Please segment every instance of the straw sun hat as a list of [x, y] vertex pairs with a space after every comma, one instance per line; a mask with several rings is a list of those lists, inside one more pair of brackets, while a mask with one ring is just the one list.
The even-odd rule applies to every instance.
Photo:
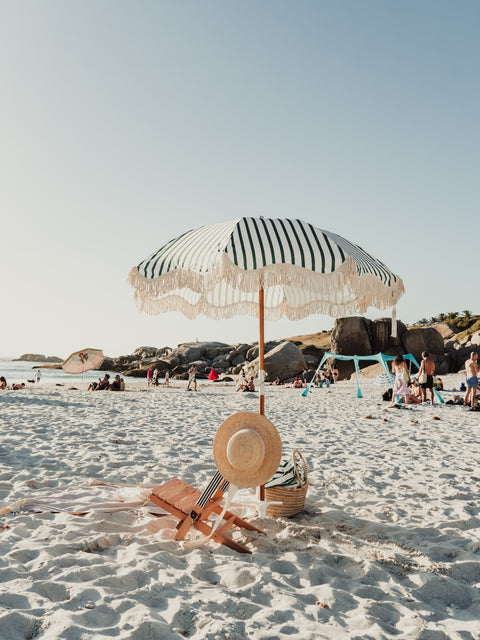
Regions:
[[281, 459], [282, 447], [281, 440], [277, 430], [271, 421], [258, 413], [250, 412], [239, 412], [232, 415], [221, 424], [216, 434], [213, 445], [213, 453], [215, 464], [222, 475], [233, 485], [243, 488], [257, 487], [265, 483], [273, 476], [279, 465]]

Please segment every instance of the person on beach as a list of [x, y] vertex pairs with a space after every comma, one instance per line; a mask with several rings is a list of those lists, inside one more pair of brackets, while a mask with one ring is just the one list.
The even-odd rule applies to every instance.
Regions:
[[153, 372], [151, 368], [149, 368], [147, 372], [147, 386], [150, 387], [152, 383], [153, 373]]
[[332, 365], [333, 384], [334, 383], [336, 384], [338, 381], [339, 372], [336, 363], [336, 361], [334, 361]]
[[329, 370], [327, 368], [327, 370], [323, 372], [324, 380], [326, 387], [329, 388], [331, 383], [332, 383], [333, 378]]
[[36, 383], [39, 384], [41, 379], [42, 374], [41, 373], [40, 369], [38, 369], [36, 373]]
[[2, 390], [7, 389], [7, 383], [5, 377], [1, 376], [0, 379], [0, 389]]
[[302, 379], [300, 375], [297, 375], [293, 385], [294, 388], [302, 388], [303, 386]]
[[478, 356], [477, 352], [471, 352], [470, 357], [465, 363], [466, 377], [466, 385], [467, 389], [463, 404], [467, 407], [470, 402], [471, 407], [475, 406], [477, 389], [479, 385], [478, 376], [479, 369], [478, 362]]
[[117, 374], [114, 379], [114, 381], [110, 384], [109, 385], [109, 390], [116, 391], [120, 391], [122, 386], [120, 376]]
[[165, 375], [165, 379], [163, 385], [168, 387], [169, 385], [170, 372], [168, 371], [166, 371]]
[[413, 402], [417, 404], [422, 402], [421, 394], [421, 390], [418, 381], [415, 379], [413, 379], [410, 385], [410, 396]]
[[247, 381], [243, 369], [242, 369], [236, 380], [236, 391], [243, 391], [247, 385]]
[[105, 374], [104, 378], [103, 379], [99, 379], [99, 382], [94, 382], [89, 384], [87, 390], [93, 390], [91, 391], [100, 390], [104, 390], [109, 388], [109, 381], [110, 377], [109, 374]]
[[10, 388], [12, 390], [23, 390], [25, 387], [25, 383], [13, 383]]
[[435, 364], [426, 351], [422, 352], [422, 360], [421, 364], [420, 369], [417, 375], [419, 380], [424, 372], [426, 376], [426, 382], [420, 382], [420, 386], [422, 399], [422, 403], [427, 401], [427, 388], [429, 390], [431, 405], [435, 404], [434, 403], [433, 377], [435, 373]]
[[152, 378], [152, 382], [153, 386], [158, 386], [158, 370], [156, 367], [153, 371]]
[[188, 380], [187, 391], [190, 390], [190, 387], [193, 383], [194, 389], [194, 391], [197, 391], [197, 383], [196, 376], [198, 372], [195, 366], [196, 365], [192, 365], [189, 370], [188, 373], [189, 377]]
[[408, 371], [406, 362], [404, 360], [402, 355], [398, 354], [395, 358], [392, 364], [392, 372], [395, 376], [395, 379], [392, 397], [392, 402], [394, 405], [398, 398], [406, 403], [409, 401], [407, 399], [410, 395], [410, 390], [408, 385], [410, 382], [410, 376]]
[[304, 385], [307, 386], [308, 382], [307, 381], [307, 374], [308, 376], [307, 370], [308, 369], [304, 368], [302, 374], [302, 380]]

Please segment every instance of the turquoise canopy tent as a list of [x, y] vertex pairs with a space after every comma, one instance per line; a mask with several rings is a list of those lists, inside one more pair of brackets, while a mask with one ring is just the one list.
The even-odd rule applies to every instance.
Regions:
[[[390, 374], [387, 362], [394, 360], [395, 356], [386, 355], [380, 352], [376, 354], [366, 356], [348, 355], [340, 355], [329, 352], [325, 352], [307, 388], [303, 391], [302, 396], [306, 397], [310, 388], [314, 381], [318, 372], [326, 361], [330, 358], [341, 361], [349, 361], [353, 359], [356, 373], [357, 391], [357, 398], [363, 398], [359, 383], [359, 361], [373, 360], [382, 364], [387, 374]], [[417, 368], [419, 370], [420, 366], [413, 354], [403, 354], [403, 359], [412, 362]], [[440, 402], [444, 402], [439, 393], [435, 389], [435, 393]]]

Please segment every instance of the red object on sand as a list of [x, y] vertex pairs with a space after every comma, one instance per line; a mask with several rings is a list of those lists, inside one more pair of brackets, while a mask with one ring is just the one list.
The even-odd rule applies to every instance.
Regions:
[[213, 381], [217, 380], [219, 377], [218, 373], [216, 372], [214, 368], [212, 368], [209, 375], [208, 380]]

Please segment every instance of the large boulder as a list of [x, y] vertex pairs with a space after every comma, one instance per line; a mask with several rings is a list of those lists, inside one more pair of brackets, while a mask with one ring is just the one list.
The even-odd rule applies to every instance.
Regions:
[[201, 359], [211, 362], [217, 356], [226, 354], [231, 350], [230, 346], [220, 342], [196, 342], [194, 343], [185, 343], [181, 344], [165, 357], [163, 359], [177, 358], [180, 363], [187, 364]]
[[105, 357], [102, 364], [100, 365], [99, 370], [106, 371], [115, 371], [115, 362], [116, 361], [111, 358]]
[[182, 364], [187, 364], [201, 359], [201, 349], [200, 349], [197, 344], [184, 344], [179, 346], [175, 349], [173, 349], [167, 360], [173, 357], [178, 359]]
[[439, 323], [432, 326], [442, 337], [445, 340], [452, 338], [454, 336], [454, 332], [453, 331], [448, 325], [443, 323]]
[[458, 345], [458, 348], [453, 349], [448, 351], [447, 355], [449, 367], [449, 372], [458, 372], [464, 370], [465, 366], [465, 362], [470, 358], [472, 351], [477, 351], [477, 349], [470, 346], [462, 346]]
[[311, 344], [307, 344], [301, 343], [297, 344], [302, 352], [306, 361], [307, 361], [307, 356], [311, 358], [315, 358], [317, 360], [317, 364], [321, 360], [326, 350]]
[[370, 327], [373, 322], [364, 317], [354, 317], [340, 318], [336, 320], [331, 336], [331, 352], [345, 355], [370, 355], [375, 352], [372, 346], [370, 338]]
[[155, 356], [157, 351], [156, 347], [147, 346], [143, 346], [138, 348], [133, 352], [133, 355], [137, 357], [137, 359], [142, 359]]
[[141, 368], [136, 368], [138, 369], [126, 370], [121, 373], [125, 376], [129, 376], [133, 377], [146, 378], [147, 376], [147, 369]]
[[399, 353], [404, 353], [404, 348], [402, 343], [401, 336], [407, 331], [407, 327], [400, 321], [397, 321], [397, 335], [395, 338], [391, 336], [392, 326], [392, 322], [391, 318], [381, 318], [373, 321], [369, 326], [370, 336], [370, 340], [373, 351], [373, 353], [377, 353], [381, 352], [388, 355], [396, 355]]
[[413, 354], [418, 361], [420, 361], [422, 352], [426, 351], [432, 358], [436, 362], [443, 360], [444, 348], [444, 340], [438, 331], [431, 327], [411, 329], [407, 331], [402, 335], [402, 339], [406, 352]]
[[[265, 354], [264, 359], [264, 364], [266, 381], [274, 381], [277, 377], [281, 380], [285, 380], [301, 373], [306, 366], [305, 360], [301, 351], [296, 345], [289, 341], [283, 341]], [[257, 377], [259, 370], [259, 357], [246, 364], [245, 370], [247, 377], [252, 376]]]
[[240, 344], [234, 346], [231, 351], [227, 355], [227, 360], [235, 366], [246, 360], [246, 352], [252, 347], [248, 344]]

